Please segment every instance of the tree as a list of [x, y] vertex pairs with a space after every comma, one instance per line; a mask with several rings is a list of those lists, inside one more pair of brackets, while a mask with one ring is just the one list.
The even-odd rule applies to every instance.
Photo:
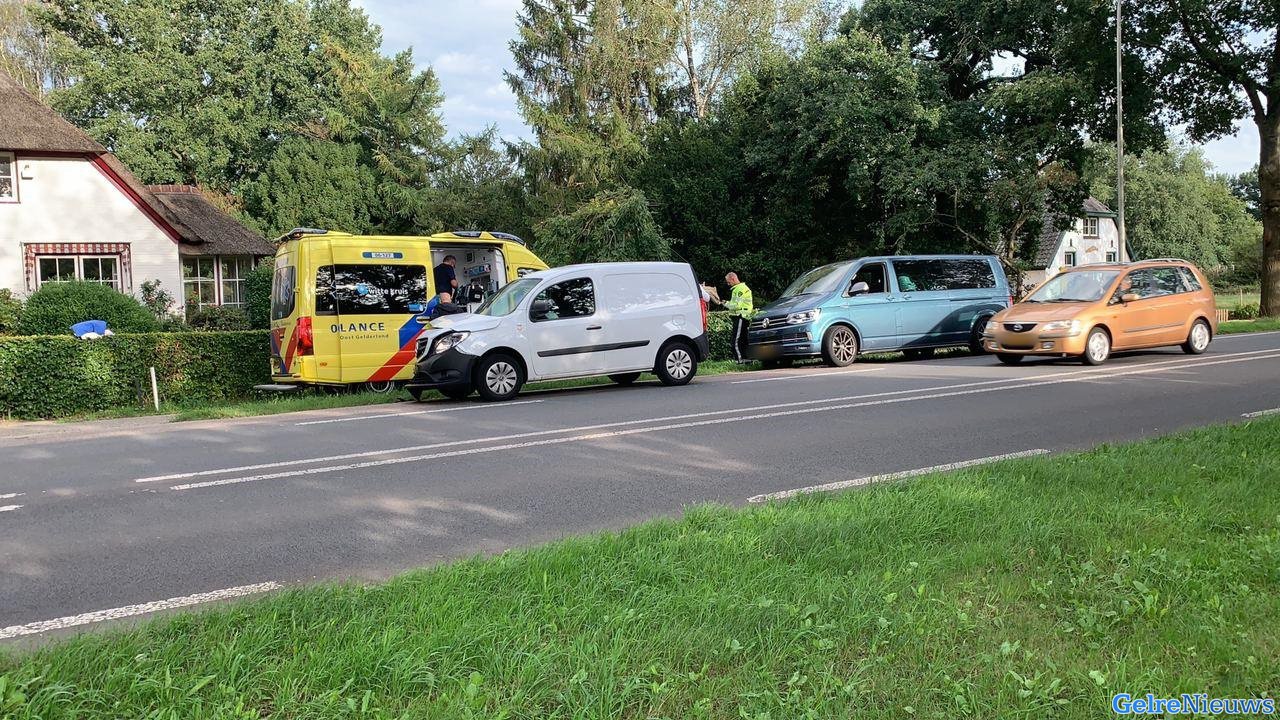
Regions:
[[1132, 41], [1138, 48], [1152, 83], [1176, 121], [1186, 125], [1189, 136], [1197, 142], [1231, 133], [1237, 120], [1248, 118], [1257, 126], [1260, 138], [1258, 178], [1260, 189], [1263, 231], [1262, 248], [1262, 315], [1280, 316], [1280, 46], [1276, 45], [1280, 14], [1275, 3], [1244, 0], [1146, 0], [1131, 7]]
[[439, 218], [442, 230], [475, 229], [504, 231], [529, 239], [534, 235], [525, 206], [527, 196], [517, 162], [509, 148], [502, 146], [495, 129], [491, 127], [477, 135], [464, 135], [448, 148], [443, 166], [434, 176], [429, 201], [433, 214]]
[[1256, 168], [1234, 176], [1227, 176], [1225, 180], [1234, 194], [1244, 202], [1249, 212], [1261, 222], [1262, 217], [1261, 196], [1258, 172]]
[[[1249, 250], [1257, 251], [1262, 228], [1223, 179], [1212, 175], [1201, 150], [1176, 147], [1163, 151], [1151, 151], [1126, 158], [1126, 189], [1130, 251], [1135, 258], [1180, 257], [1196, 263], [1217, 279], [1238, 282], [1257, 277], [1258, 268]], [[1094, 196], [1105, 202], [1112, 203], [1115, 195], [1115, 150], [1113, 146], [1098, 147], [1090, 182]]]
[[36, 22], [31, 9], [36, 5], [35, 0], [0, 0], [0, 72], [12, 77], [19, 85], [37, 97], [41, 97], [48, 89], [63, 87], [67, 82], [64, 70], [55, 62], [49, 45]]
[[295, 227], [314, 227], [339, 230], [358, 234], [371, 233], [378, 224], [373, 212], [377, 205], [375, 173], [361, 145], [294, 137], [281, 143], [258, 176], [244, 186], [242, 193], [246, 220], [266, 237], [276, 237]]
[[600, 192], [570, 214], [548, 219], [539, 233], [538, 252], [551, 266], [587, 262], [658, 261], [670, 259], [670, 246], [650, 213], [645, 196], [640, 191], [628, 189]]

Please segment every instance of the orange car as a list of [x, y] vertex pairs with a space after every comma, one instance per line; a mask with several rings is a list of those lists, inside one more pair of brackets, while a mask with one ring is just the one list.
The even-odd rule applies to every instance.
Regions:
[[1120, 351], [1179, 345], [1189, 354], [1204, 353], [1217, 330], [1214, 295], [1201, 271], [1190, 263], [1176, 258], [1125, 264], [1096, 264], [1072, 268], [1049, 279], [1023, 301], [995, 315], [986, 327], [982, 344], [1004, 364], [1017, 364], [1027, 356], [1078, 357], [1087, 365], [1104, 364], [1113, 350]]

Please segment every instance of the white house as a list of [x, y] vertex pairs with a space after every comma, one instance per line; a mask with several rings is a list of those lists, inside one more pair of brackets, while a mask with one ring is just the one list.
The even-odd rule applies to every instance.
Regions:
[[1066, 219], [1046, 217], [1034, 260], [1035, 270], [1024, 274], [1024, 284], [1034, 287], [1066, 268], [1088, 264], [1108, 262], [1129, 262], [1128, 252], [1122, 259], [1119, 254], [1119, 237], [1116, 213], [1095, 198], [1088, 198], [1081, 209], [1080, 217]]
[[106, 284], [135, 295], [144, 281], [156, 279], [178, 300], [180, 307], [244, 303], [243, 278], [257, 258], [273, 254], [273, 245], [213, 205], [198, 189], [182, 186], [144, 186], [102, 146], [0, 72], [0, 286], [25, 296], [46, 283], [76, 279]]

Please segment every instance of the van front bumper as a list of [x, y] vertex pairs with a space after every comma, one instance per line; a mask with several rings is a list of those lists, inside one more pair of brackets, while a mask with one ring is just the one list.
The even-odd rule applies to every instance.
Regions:
[[819, 354], [821, 350], [814, 338], [813, 325], [784, 325], [775, 329], [748, 331], [748, 356], [753, 359], [768, 360], [783, 357], [809, 357]]
[[445, 388], [471, 388], [474, 367], [479, 357], [460, 352], [454, 347], [442, 353], [434, 354], [416, 363], [413, 377], [406, 386], [409, 390], [437, 390]]

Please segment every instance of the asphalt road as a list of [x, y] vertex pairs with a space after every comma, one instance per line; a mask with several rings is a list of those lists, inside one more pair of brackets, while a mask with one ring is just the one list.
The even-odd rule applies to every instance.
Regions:
[[[859, 364], [847, 370], [811, 368], [701, 378], [681, 389], [656, 384], [527, 393], [514, 403], [446, 402], [329, 410], [233, 421], [169, 424], [140, 420], [0, 433], [0, 641], [99, 618], [45, 621], [228, 589], [235, 595], [324, 579], [381, 579], [402, 570], [478, 553], [491, 553], [603, 528], [618, 528], [708, 502], [743, 504], [761, 494], [1030, 450], [1060, 451], [1149, 436], [1280, 407], [1280, 333], [1218, 338], [1205, 356], [1189, 357], [1176, 349], [1118, 356], [1101, 369], [1052, 361], [1005, 368], [988, 357]], [[148, 610], [221, 597], [202, 595]]]

